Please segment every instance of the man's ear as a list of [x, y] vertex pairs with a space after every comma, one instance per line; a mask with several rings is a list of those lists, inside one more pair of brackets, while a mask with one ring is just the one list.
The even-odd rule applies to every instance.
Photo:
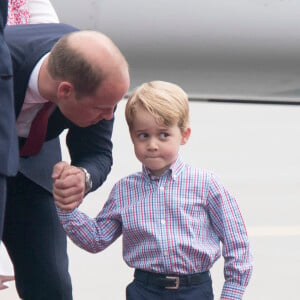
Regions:
[[61, 99], [68, 99], [74, 91], [74, 87], [73, 86], [70, 82], [66, 81], [63, 81], [59, 83], [58, 89], [57, 94], [58, 92], [58, 98]]
[[190, 136], [191, 132], [191, 128], [189, 127], [185, 129], [182, 133], [181, 145], [182, 145], [186, 144]]

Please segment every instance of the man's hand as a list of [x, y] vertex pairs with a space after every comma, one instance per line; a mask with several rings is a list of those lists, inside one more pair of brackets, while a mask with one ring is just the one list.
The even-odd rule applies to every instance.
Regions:
[[65, 162], [59, 162], [54, 166], [52, 176], [54, 180], [53, 187], [53, 194], [55, 201], [56, 205], [63, 210], [69, 211], [74, 209], [79, 206], [82, 202], [85, 194], [85, 173], [79, 168], [71, 165]]
[[0, 275], [0, 290], [4, 290], [5, 289], [9, 287], [3, 283], [10, 281], [11, 281], [15, 279], [14, 276]]

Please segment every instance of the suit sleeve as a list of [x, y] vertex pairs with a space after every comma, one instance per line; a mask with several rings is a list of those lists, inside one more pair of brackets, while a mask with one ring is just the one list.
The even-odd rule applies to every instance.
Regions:
[[66, 141], [69, 151], [71, 159], [71, 164], [80, 167], [85, 167], [91, 175], [93, 186], [92, 190], [98, 189], [106, 179], [110, 171], [113, 162], [112, 155], [112, 141], [111, 141], [114, 119], [112, 120], [101, 120], [98, 124], [85, 128], [74, 127], [69, 129], [66, 139]]

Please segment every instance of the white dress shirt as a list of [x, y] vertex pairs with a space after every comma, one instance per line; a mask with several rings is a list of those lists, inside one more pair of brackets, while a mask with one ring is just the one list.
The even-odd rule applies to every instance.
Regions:
[[36, 114], [40, 110], [44, 103], [49, 102], [40, 95], [38, 88], [38, 77], [41, 66], [44, 60], [48, 54], [44, 55], [36, 65], [32, 72], [30, 76], [28, 87], [26, 92], [25, 99], [16, 123], [17, 127], [17, 132], [19, 137], [27, 137], [29, 133], [31, 124]]

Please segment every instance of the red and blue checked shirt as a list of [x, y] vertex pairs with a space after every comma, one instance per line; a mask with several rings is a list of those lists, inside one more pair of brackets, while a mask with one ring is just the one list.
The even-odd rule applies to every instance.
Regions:
[[221, 254], [220, 244], [224, 245], [222, 251], [225, 261], [224, 269], [225, 281], [222, 292], [222, 299], [241, 299], [252, 273], [252, 260], [245, 226], [235, 198], [225, 188], [211, 173], [192, 167], [184, 163], [178, 158], [169, 169], [159, 178], [152, 178], [148, 170], [143, 166], [143, 171], [124, 178], [114, 185], [109, 197], [102, 210], [94, 219], [88, 217], [77, 209], [71, 212], [64, 212], [58, 209], [59, 218], [68, 236], [80, 247], [90, 252], [99, 252], [107, 247], [123, 233], [123, 258], [130, 267], [157, 273], [174, 274], [190, 274], [209, 270]]

